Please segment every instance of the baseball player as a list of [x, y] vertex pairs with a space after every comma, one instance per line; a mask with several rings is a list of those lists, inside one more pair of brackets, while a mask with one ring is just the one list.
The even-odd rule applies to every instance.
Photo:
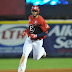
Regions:
[[31, 15], [28, 17], [29, 21], [29, 28], [28, 26], [27, 30], [25, 30], [22, 34], [24, 37], [27, 33], [27, 38], [24, 44], [23, 49], [23, 53], [21, 58], [20, 63], [18, 70], [18, 72], [25, 72], [26, 67], [27, 59], [29, 55], [33, 48], [33, 59], [37, 61], [38, 60], [43, 56], [46, 56], [46, 53], [44, 48], [42, 47], [43, 43], [43, 39], [47, 36], [48, 32], [49, 27], [50, 28], [48, 24], [46, 24], [46, 23], [42, 16], [39, 15], [40, 11], [38, 6], [32, 6], [31, 11], [32, 15]]

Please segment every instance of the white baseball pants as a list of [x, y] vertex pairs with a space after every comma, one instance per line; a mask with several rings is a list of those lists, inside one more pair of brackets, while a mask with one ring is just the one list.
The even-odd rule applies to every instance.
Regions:
[[[36, 41], [30, 39], [30, 37], [27, 37], [26, 41], [25, 42], [23, 47], [23, 55], [22, 56], [24, 56], [24, 61], [22, 62], [21, 66], [19, 66], [19, 68], [18, 68], [18, 72], [24, 72], [26, 68], [27, 59], [31, 51], [32, 51], [33, 48], [33, 59], [36, 60], [36, 61], [39, 60], [43, 55], [45, 51], [44, 48], [42, 46], [43, 45], [43, 39], [40, 40], [35, 40]], [[21, 69], [22, 69], [22, 70]], [[21, 71], [20, 71], [21, 70]]]

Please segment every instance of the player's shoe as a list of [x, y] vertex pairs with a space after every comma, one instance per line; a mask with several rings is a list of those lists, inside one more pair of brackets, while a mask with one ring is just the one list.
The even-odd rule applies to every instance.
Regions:
[[46, 57], [46, 52], [44, 52], [43, 57]]
[[22, 71], [22, 69], [18, 72], [24, 72], [26, 71]]

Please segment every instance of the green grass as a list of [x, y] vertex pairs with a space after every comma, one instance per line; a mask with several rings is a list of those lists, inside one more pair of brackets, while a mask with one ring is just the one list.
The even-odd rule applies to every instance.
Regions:
[[[27, 69], [50, 69], [63, 68], [72, 68], [72, 58], [44, 58], [46, 59], [43, 58], [38, 61], [34, 61], [33, 59], [28, 59], [27, 64]], [[20, 59], [0, 59], [0, 70], [11, 69], [17, 69], [20, 61]]]

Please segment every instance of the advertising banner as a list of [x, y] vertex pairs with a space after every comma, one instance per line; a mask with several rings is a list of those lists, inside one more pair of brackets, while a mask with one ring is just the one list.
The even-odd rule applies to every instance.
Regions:
[[24, 30], [27, 30], [25, 29], [29, 26], [26, 24], [7, 24], [9, 25], [5, 24], [1, 24], [3, 25], [0, 25], [0, 56], [4, 55], [5, 56], [12, 55], [16, 56], [14, 55], [18, 55], [22, 54], [23, 46], [24, 42], [26, 38], [27, 37], [23, 37], [22, 34]]
[[[51, 56], [55, 57], [56, 56], [60, 56], [58, 57], [63, 56], [72, 56], [72, 24], [49, 24], [50, 28], [49, 31], [48, 36], [44, 39], [43, 44], [44, 47], [46, 52], [47, 52], [47, 57]], [[0, 24], [0, 56], [17, 56], [21, 55], [23, 51], [23, 47], [26, 37], [27, 36], [23, 37], [22, 34], [22, 33], [28, 26], [28, 24]], [[32, 56], [32, 52], [31, 51], [30, 58]]]
[[50, 27], [49, 32], [47, 38], [44, 39], [44, 46], [46, 49], [48, 57], [49, 56], [72, 56], [72, 24], [50, 24]]

